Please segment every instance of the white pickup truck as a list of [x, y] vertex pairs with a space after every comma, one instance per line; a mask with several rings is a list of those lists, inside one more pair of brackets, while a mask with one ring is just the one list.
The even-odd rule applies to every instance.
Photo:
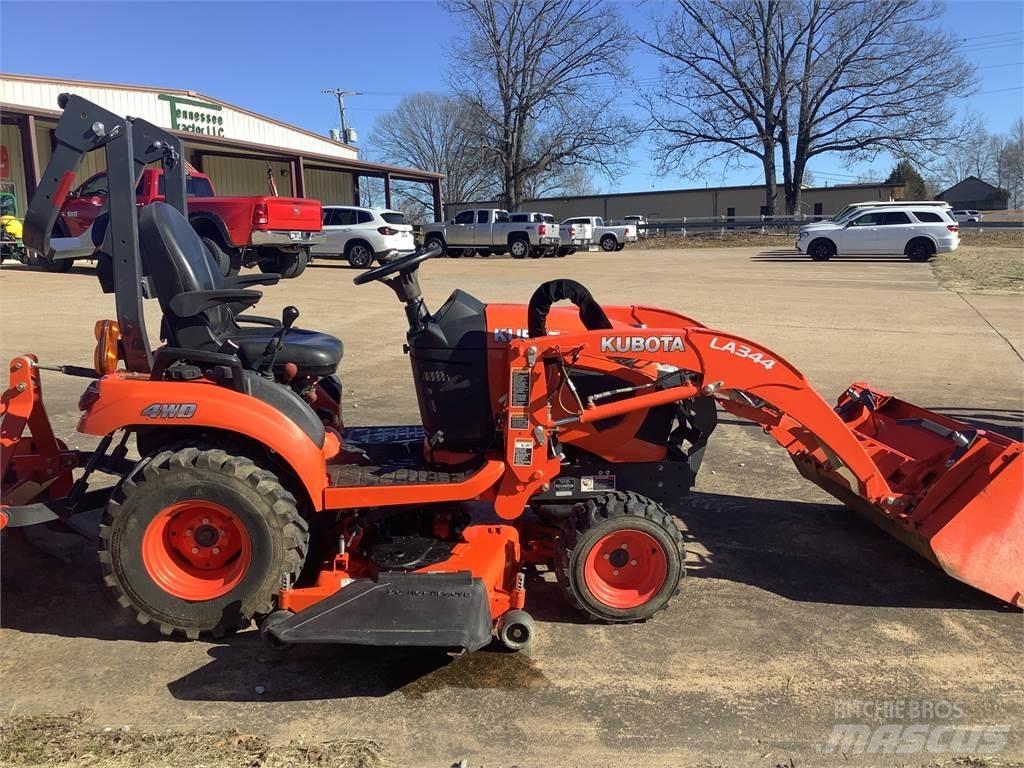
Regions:
[[561, 222], [561, 227], [587, 224], [592, 227], [592, 237], [604, 251], [618, 251], [623, 249], [626, 243], [636, 242], [638, 238], [636, 226], [631, 224], [616, 226], [606, 226], [602, 217], [574, 217]]
[[579, 249], [587, 250], [594, 243], [593, 229], [590, 224], [571, 224], [567, 225], [559, 225], [560, 237], [560, 245], [557, 252], [559, 257], [575, 253]]
[[[471, 209], [462, 211], [446, 222], [436, 222], [423, 227], [423, 240], [426, 248], [438, 243], [446, 255], [454, 257], [476, 253], [483, 255], [510, 253], [514, 258], [539, 257], [554, 253], [560, 244], [559, 226], [552, 221], [513, 221], [509, 213], [501, 209]], [[514, 214], [530, 217], [534, 214]]]

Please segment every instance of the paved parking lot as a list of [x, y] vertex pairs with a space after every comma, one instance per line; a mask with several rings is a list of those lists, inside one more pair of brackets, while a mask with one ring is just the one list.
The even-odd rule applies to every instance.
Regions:
[[[953, 581], [801, 479], [782, 451], [756, 429], [727, 419], [712, 440], [696, 493], [673, 507], [687, 533], [690, 571], [682, 595], [650, 624], [602, 627], [584, 622], [563, 607], [556, 588], [539, 577], [531, 586], [528, 608], [540, 621], [540, 634], [530, 654], [477, 653], [454, 660], [424, 652], [315, 647], [274, 659], [249, 632], [223, 644], [162, 641], [119, 616], [103, 592], [90, 558], [65, 566], [13, 537], [3, 544], [2, 711], [59, 712], [91, 707], [99, 723], [154, 728], [236, 728], [280, 739], [372, 738], [383, 744], [398, 765], [445, 767], [464, 757], [473, 766], [623, 766], [926, 765], [954, 754], [840, 754], [825, 749], [835, 724], [856, 721], [864, 703], [945, 702], [957, 708], [948, 718], [907, 720], [909, 710], [877, 707], [894, 724], [1010, 727], [1000, 759], [1022, 759], [1021, 615]], [[630, 248], [622, 252], [579, 254], [560, 260], [463, 259], [427, 262], [420, 273], [429, 306], [436, 307], [458, 286], [485, 300], [525, 302], [541, 280], [565, 276], [584, 282], [600, 302], [660, 304], [757, 340], [801, 367], [828, 400], [858, 378], [916, 402], [1021, 437], [1024, 301], [1020, 295], [958, 295], [939, 288], [928, 265], [883, 258], [812, 263], [784, 251], [759, 252], [750, 248], [673, 251]], [[298, 325], [339, 334], [347, 345], [342, 366], [349, 423], [408, 423], [418, 416], [404, 355], [404, 315], [390, 291], [380, 285], [352, 286], [353, 269], [322, 261], [297, 280], [265, 289], [264, 315], [292, 302], [303, 311]], [[86, 268], [59, 276], [6, 267], [0, 275], [0, 354], [34, 351], [46, 362], [87, 363], [91, 359], [93, 320], [112, 316], [112, 303]], [[82, 382], [48, 374], [44, 379], [47, 404], [60, 433], [72, 434]]]

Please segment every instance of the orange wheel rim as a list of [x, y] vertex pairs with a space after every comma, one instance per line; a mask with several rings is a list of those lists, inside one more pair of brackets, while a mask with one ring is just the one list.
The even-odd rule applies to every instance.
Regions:
[[194, 499], [181, 501], [162, 509], [146, 528], [142, 543], [143, 562], [150, 577], [165, 591], [184, 600], [203, 601], [215, 599], [228, 593], [242, 581], [252, 561], [252, 546], [248, 532], [235, 513], [226, 507], [211, 501]]
[[635, 529], [623, 529], [609, 533], [597, 540], [588, 553], [584, 563], [583, 575], [586, 587], [595, 598], [606, 606], [616, 609], [632, 609], [643, 605], [659, 593], [667, 580], [668, 570], [668, 557], [662, 545], [651, 535]]

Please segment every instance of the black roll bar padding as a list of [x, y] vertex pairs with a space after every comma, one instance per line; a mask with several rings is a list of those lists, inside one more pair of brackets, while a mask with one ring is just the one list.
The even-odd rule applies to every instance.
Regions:
[[531, 297], [528, 307], [528, 330], [530, 338], [542, 337], [546, 335], [546, 320], [553, 302], [569, 299], [579, 310], [580, 319], [587, 330], [611, 329], [612, 325], [603, 310], [586, 287], [575, 281], [567, 279], [559, 279], [542, 283]]

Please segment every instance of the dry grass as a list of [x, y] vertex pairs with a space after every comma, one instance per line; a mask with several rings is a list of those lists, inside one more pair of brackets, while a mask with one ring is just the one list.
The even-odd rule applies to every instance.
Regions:
[[793, 248], [796, 234], [779, 231], [762, 234], [759, 230], [737, 229], [723, 232], [713, 231], [692, 232], [685, 237], [679, 234], [671, 234], [663, 236], [654, 236], [641, 240], [634, 246], [646, 249], [670, 249], [734, 247]]
[[140, 766], [159, 766], [163, 768], [383, 768], [389, 765], [382, 748], [374, 742], [365, 740], [343, 740], [314, 744], [295, 742], [285, 745], [270, 745], [261, 737], [233, 732], [198, 733], [174, 732], [148, 733], [133, 730], [105, 729], [89, 724], [86, 714], [79, 712], [67, 715], [15, 716], [0, 721], [0, 767], [58, 766], [65, 768], [136, 768]]
[[962, 232], [961, 245], [955, 252], [938, 255], [932, 263], [936, 277], [942, 286], [950, 290], [968, 292], [982, 291], [1003, 293], [1024, 291], [1024, 230], [993, 230], [977, 231], [968, 229]]

